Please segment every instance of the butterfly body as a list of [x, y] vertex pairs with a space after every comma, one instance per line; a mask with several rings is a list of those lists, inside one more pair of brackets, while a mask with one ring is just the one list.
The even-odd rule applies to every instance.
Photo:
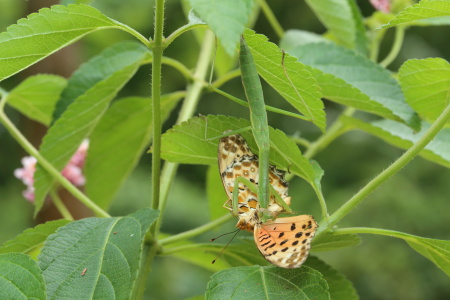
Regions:
[[[270, 262], [280, 267], [287, 268], [297, 268], [301, 266], [309, 254], [310, 244], [318, 224], [311, 215], [304, 215], [282, 218], [277, 218], [280, 213], [285, 212], [284, 208], [275, 201], [275, 197], [271, 194], [265, 213], [273, 218], [265, 222], [260, 221], [259, 215], [262, 210], [259, 203], [257, 195], [253, 192], [243, 183], [239, 183], [238, 190], [238, 206], [237, 215], [239, 220], [236, 227], [242, 230], [253, 231], [255, 243], [263, 256]], [[259, 178], [259, 171], [258, 156], [252, 153], [245, 140], [240, 134], [226, 136], [220, 140], [218, 153], [219, 169], [223, 184], [229, 199], [225, 202], [224, 207], [233, 212], [232, 204], [233, 192], [236, 179], [242, 177], [257, 185]], [[278, 170], [275, 166], [269, 165], [269, 182], [286, 204], [290, 205], [291, 199], [288, 195], [288, 185], [284, 178], [284, 171]]]

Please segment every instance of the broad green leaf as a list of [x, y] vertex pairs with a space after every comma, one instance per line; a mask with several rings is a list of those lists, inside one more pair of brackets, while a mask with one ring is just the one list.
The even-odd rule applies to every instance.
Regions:
[[301, 30], [295, 29], [291, 29], [286, 31], [284, 36], [281, 38], [279, 47], [285, 51], [289, 52], [297, 47], [302, 46], [306, 44], [313, 43], [333, 43], [329, 40], [328, 40], [321, 35], [312, 32]]
[[128, 27], [110, 19], [94, 8], [86, 5], [71, 5], [67, 6], [57, 5], [50, 8], [43, 8], [37, 13], [32, 13], [25, 19], [18, 20], [18, 23], [7, 28], [7, 31], [0, 34], [0, 81], [11, 76], [20, 71], [52, 54], [62, 48], [75, 42], [87, 34], [101, 29], [114, 28], [121, 29], [127, 31], [133, 31]]
[[47, 239], [41, 253], [38, 258], [47, 288], [47, 299], [57, 299], [62, 298], [66, 295], [76, 295], [77, 299], [128, 299], [138, 271], [143, 237], [152, 223], [156, 220], [159, 211], [144, 209], [128, 216], [111, 218], [88, 218], [73, 222], [61, 228]]
[[[161, 154], [163, 159], [174, 162], [192, 164], [202, 164], [217, 165], [218, 138], [214, 138], [221, 135], [226, 131], [241, 129], [250, 126], [250, 122], [246, 120], [223, 116], [209, 116], [207, 117], [196, 117], [174, 127], [162, 135], [162, 143]], [[270, 142], [271, 146], [270, 157], [270, 163], [276, 166], [280, 169], [288, 170], [297, 175], [312, 183], [315, 177], [315, 170], [311, 164], [301, 153], [297, 145], [282, 132], [269, 127]], [[247, 141], [251, 149], [255, 153], [259, 152], [253, 137], [249, 131], [240, 133]]]
[[334, 235], [331, 233], [325, 233], [318, 237], [313, 239], [311, 252], [320, 252], [331, 251], [347, 247], [355, 246], [360, 244], [361, 240], [358, 235], [354, 234], [338, 235]]
[[51, 122], [56, 103], [67, 83], [65, 79], [59, 76], [53, 75], [41, 74], [29, 77], [23, 81], [10, 92], [6, 100], [8, 104], [16, 109], [29, 118], [45, 125], [49, 126]]
[[209, 165], [206, 178], [206, 186], [208, 198], [210, 218], [212, 221], [220, 217], [229, 212], [223, 208], [223, 204], [228, 200], [228, 197], [223, 186], [220, 174], [219, 173], [219, 169], [217, 165]]
[[450, 25], [450, 15], [447, 16], [430, 18], [418, 21], [415, 22], [415, 24], [419, 26], [421, 25], [428, 26], [432, 25], [435, 26], [439, 26]]
[[387, 28], [395, 26], [400, 24], [407, 23], [414, 21], [422, 20], [430, 18], [448, 16], [450, 15], [450, 0], [423, 0], [418, 3], [406, 8], [392, 19], [389, 23], [382, 26], [381, 28]]
[[[138, 43], [128, 42], [124, 42], [115, 45], [107, 49], [91, 60], [90, 64], [97, 67], [97, 74], [101, 74], [101, 80], [95, 80], [96, 83], [91, 87], [83, 92], [64, 112], [48, 131], [44, 138], [40, 147], [41, 154], [58, 170], [62, 170], [81, 143], [91, 132], [97, 124], [108, 107], [110, 102], [116, 95], [123, 86], [134, 74], [142, 62], [149, 54], [148, 49]], [[52, 177], [38, 164], [36, 172], [34, 176], [35, 198], [35, 214], [39, 211], [42, 206], [44, 198], [51, 187], [53, 183]]]
[[36, 262], [27, 255], [20, 253], [9, 253], [5, 254], [0, 254], [0, 299], [41, 299], [43, 300], [48, 299], [46, 297], [44, 281], [40, 270]]
[[227, 299], [269, 299], [274, 300], [278, 299], [282, 300], [289, 299], [295, 300], [300, 299], [305, 300], [310, 299], [321, 300], [330, 299], [327, 283], [320, 273], [308, 267], [304, 266], [298, 269], [284, 269], [276, 267], [266, 267], [254, 266], [252, 267], [240, 267], [232, 268], [215, 273], [208, 284], [206, 295], [206, 299], [212, 299], [216, 300]]
[[361, 52], [366, 53], [366, 41], [364, 29], [362, 25], [362, 17], [357, 7], [352, 0], [306, 0], [306, 2], [311, 8], [319, 19], [330, 32], [337, 41], [340, 44], [350, 49], [359, 49], [357, 48], [365, 49]]
[[439, 240], [412, 236], [412, 238], [405, 239], [410, 246], [416, 251], [434, 263], [438, 267], [442, 270], [450, 277], [450, 241], [444, 240]]
[[[130, 97], [115, 102], [107, 111], [91, 135], [85, 168], [86, 184], [85, 189], [88, 196], [97, 204], [103, 208], [107, 208], [125, 180], [134, 168], [145, 149], [150, 142], [152, 133], [152, 114], [151, 99], [134, 97]], [[163, 121], [167, 118], [170, 112], [175, 106], [182, 95], [178, 93], [176, 94], [162, 97], [161, 102], [161, 112]]]
[[[110, 50], [106, 50], [101, 54], [94, 57], [79, 67], [68, 80], [68, 85], [62, 94], [58, 102], [53, 115], [53, 122], [55, 122], [76, 99], [84, 94], [96, 85], [102, 82], [114, 72], [125, 66], [128, 62], [121, 62], [121, 60], [131, 62], [133, 61], [124, 57], [128, 55], [128, 51], [134, 51], [134, 49], [139, 49], [139, 51], [144, 51], [138, 45], [137, 43], [123, 42], [112, 46]], [[149, 51], [147, 56], [151, 55]], [[123, 50], [123, 54], [119, 52]]]
[[[403, 149], [409, 149], [428, 129], [430, 125], [424, 121], [422, 123], [420, 132], [415, 132], [410, 128], [401, 123], [396, 122], [389, 120], [384, 120], [367, 123], [355, 118], [349, 117], [342, 117], [341, 121], [351, 128], [358, 129], [378, 137], [390, 144]], [[418, 154], [429, 160], [444, 166], [450, 169], [450, 152], [447, 150], [450, 149], [450, 128], [445, 128], [439, 132], [431, 142]]]
[[67, 220], [58, 220], [54, 221], [50, 221], [43, 224], [37, 225], [36, 227], [27, 229], [13, 239], [6, 242], [0, 248], [0, 253], [19, 252], [34, 256], [38, 256], [37, 255], [39, 251], [47, 237], [52, 234], [60, 227], [65, 225], [70, 222]]
[[254, 4], [254, 0], [189, 0], [190, 4], [196, 13], [202, 20], [208, 24], [211, 29], [215, 34], [228, 54], [232, 57], [235, 53], [237, 44], [238, 44], [240, 36], [244, 32], [244, 27], [247, 23], [252, 12], [252, 8]]
[[355, 289], [351, 281], [348, 280], [345, 276], [334, 269], [321, 260], [316, 257], [309, 257], [304, 265], [314, 269], [322, 274], [324, 279], [326, 280], [329, 287], [330, 298], [333, 300], [358, 300], [359, 298]]
[[449, 103], [450, 97], [450, 65], [446, 60], [439, 58], [429, 58], [418, 60], [408, 60], [402, 65], [399, 71], [399, 80], [407, 102], [422, 118], [432, 122], [442, 113]]
[[406, 103], [399, 84], [392, 76], [390, 72], [366, 58], [350, 50], [335, 45], [330, 43], [316, 43], [314, 44], [308, 44], [295, 48], [290, 51], [291, 55], [296, 57], [303, 63], [313, 68], [311, 71], [317, 79], [325, 97], [330, 100], [365, 111], [377, 114], [384, 117], [402, 121], [416, 129], [419, 129], [418, 124], [419, 120], [411, 107]]
[[269, 42], [265, 36], [256, 34], [251, 30], [247, 29], [244, 33], [244, 37], [252, 53], [259, 74], [268, 83], [297, 110], [310, 119], [317, 126], [324, 132], [326, 124], [323, 102], [321, 100], [322, 95], [315, 79], [305, 66], [289, 55], [285, 54], [283, 66], [283, 52], [274, 44]]

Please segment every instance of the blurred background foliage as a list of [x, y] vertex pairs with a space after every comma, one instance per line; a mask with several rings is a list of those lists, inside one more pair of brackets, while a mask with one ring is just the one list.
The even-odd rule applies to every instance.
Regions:
[[[355, 226], [386, 228], [437, 239], [449, 239], [450, 220], [449, 216], [450, 170], [418, 157], [398, 174], [377, 190], [338, 225], [345, 227]], [[447, 276], [433, 264], [409, 248], [405, 242], [393, 238], [364, 235], [362, 245], [319, 255], [324, 260], [347, 276], [354, 284], [362, 299], [410, 299], [450, 299], [450, 284]], [[401, 155], [402, 151], [361, 132], [348, 132], [315, 157], [325, 171], [322, 186], [330, 211], [334, 211], [373, 177]], [[32, 217], [32, 205], [22, 197], [23, 184], [13, 176], [13, 170], [21, 166], [20, 160], [25, 153], [0, 125], [0, 240], [0, 244], [37, 223]], [[164, 216], [163, 231], [172, 234], [193, 228], [209, 221], [205, 185], [207, 167], [203, 166], [183, 165], [179, 169], [175, 182], [169, 196], [168, 206]], [[182, 299], [203, 294], [211, 272], [169, 257], [160, 257], [155, 261], [146, 295], [147, 299]], [[94, 33], [27, 70], [3, 82], [2, 87], [8, 90], [33, 73], [55, 73], [68, 77], [78, 65], [106, 47], [121, 40], [133, 38], [120, 31], [109, 30]], [[407, 30], [403, 47], [397, 59], [389, 68], [395, 71], [408, 58], [442, 57], [450, 61], [449, 40], [449, 27], [431, 27], [414, 27]], [[147, 0], [98, 0], [91, 3], [105, 14], [130, 26], [147, 36], [152, 36], [154, 2]], [[150, 194], [150, 155], [144, 154], [140, 164], [118, 194], [111, 209], [112, 215], [125, 215], [149, 204]], [[302, 0], [275, 1], [268, 2], [284, 29], [301, 29], [324, 34], [325, 29]], [[9, 25], [42, 7], [58, 3], [53, 1], [0, 0], [0, 28], [2, 32]], [[196, 113], [229, 115], [248, 118], [248, 111], [216, 94], [204, 94]], [[290, 195], [294, 196], [293, 210], [319, 216], [319, 207], [313, 192], [305, 182], [295, 177], [290, 184]], [[180, 60], [190, 69], [195, 66], [199, 48], [193, 34], [189, 32], [178, 39], [165, 51], [165, 55]], [[313, 139], [320, 133], [315, 127], [299, 120], [269, 113], [269, 124], [290, 134]], [[144, 66], [120, 94], [150, 96], [150, 66]], [[34, 144], [38, 145], [46, 129], [11, 110], [6, 110], [10, 117]], [[168, 0], [166, 12], [166, 36], [186, 22], [180, 1]], [[170, 67], [163, 67], [163, 92], [185, 89], [185, 79]], [[261, 14], [254, 27], [257, 32], [267, 35], [270, 41], [277, 43], [279, 39]], [[264, 86], [267, 104], [289, 110], [289, 105], [269, 87]], [[223, 89], [237, 97], [245, 98], [239, 78], [224, 85]], [[235, 220], [225, 226], [198, 238], [201, 242], [234, 228]], [[337, 104], [325, 102], [329, 123], [343, 108]], [[387, 34], [380, 51], [380, 58], [384, 57], [390, 49], [393, 33], [392, 28]], [[367, 0], [357, 1], [364, 16], [370, 16], [374, 11]], [[178, 117], [175, 110], [163, 129], [168, 130]]]

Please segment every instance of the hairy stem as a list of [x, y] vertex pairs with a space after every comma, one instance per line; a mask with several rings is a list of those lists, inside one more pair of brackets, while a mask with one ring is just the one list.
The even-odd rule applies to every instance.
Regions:
[[[161, 148], [161, 110], [160, 106], [161, 90], [161, 78], [162, 56], [164, 48], [162, 44], [164, 23], [164, 0], [156, 0], [155, 5], [155, 26], [154, 41], [152, 47], [153, 56], [152, 71], [152, 108], [153, 130], [153, 141], [152, 164], [152, 203], [151, 207], [158, 210], [160, 198], [160, 170], [161, 160], [160, 156]], [[152, 226], [151, 234], [155, 235], [155, 228]]]
[[[193, 84], [187, 87], [187, 93], [177, 120], [175, 124], [180, 124], [193, 116], [199, 100], [200, 98], [201, 92], [204, 86], [204, 81], [207, 75], [208, 67], [211, 60], [211, 56], [214, 45], [214, 36], [209, 30], [205, 35], [205, 36], [199, 56], [199, 59], [193, 76], [194, 80]], [[174, 178], [178, 167], [178, 163], [166, 162], [161, 174], [161, 201], [159, 205], [159, 209], [162, 213], [165, 208], [169, 192], [169, 190]], [[161, 226], [162, 217], [159, 217], [156, 223], [156, 233], [158, 233]]]
[[177, 242], [185, 240], [199, 235], [212, 230], [214, 228], [226, 222], [231, 219], [232, 219], [233, 216], [231, 214], [227, 214], [215, 220], [205, 224], [201, 226], [191, 230], [183, 232], [179, 234], [175, 235], [162, 239], [159, 241], [160, 245], [166, 245]]
[[329, 218], [328, 228], [319, 229], [318, 233], [330, 228], [337, 223], [360, 203], [365, 198], [378, 187], [388, 179], [403, 168], [408, 163], [434, 138], [447, 122], [450, 117], [450, 106], [449, 104], [439, 117], [417, 142], [391, 165], [372, 180], [356, 194], [343, 205], [334, 213]]
[[416, 240], [413, 235], [411, 235], [396, 231], [392, 230], [382, 229], [376, 228], [358, 227], [355, 227], [351, 228], [340, 228], [333, 230], [333, 234], [337, 235], [354, 234], [372, 234], [381, 235], [399, 238], [405, 240], [409, 240], [415, 242], [417, 242], [417, 238]]

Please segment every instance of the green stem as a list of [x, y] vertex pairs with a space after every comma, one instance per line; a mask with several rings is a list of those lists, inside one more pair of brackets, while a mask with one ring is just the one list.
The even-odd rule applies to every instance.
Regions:
[[289, 138], [297, 144], [297, 145], [302, 146], [306, 148], [309, 148], [311, 144], [312, 143], [308, 140], [304, 138], [297, 136], [292, 136]]
[[178, 70], [186, 79], [187, 80], [193, 80], [194, 78], [192, 73], [185, 65], [178, 61], [174, 59], [166, 57], [162, 57], [162, 63], [166, 65], [168, 65]]
[[146, 46], [148, 47], [149, 46], [151, 42], [137, 31], [130, 27], [124, 24], [117, 21], [113, 21], [120, 26], [116, 28], [118, 28], [119, 29], [129, 33], [134, 36]]
[[329, 215], [328, 217], [328, 212], [326, 202], [323, 196], [320, 186], [316, 186], [318, 185], [314, 183], [312, 186], [319, 200], [319, 203], [321, 208], [322, 220], [323, 222], [327, 222]]
[[[345, 125], [343, 125], [339, 118], [338, 118], [321, 137], [314, 142], [310, 144], [307, 150], [304, 154], [305, 157], [309, 159], [315, 156], [316, 154], [327, 146], [338, 137], [343, 134], [346, 130]], [[343, 115], [349, 116], [353, 114], [356, 109], [349, 107], [343, 112]]]
[[273, 13], [269, 6], [266, 2], [265, 0], [258, 0], [258, 4], [259, 3], [264, 14], [274, 30], [280, 39], [284, 36], [284, 31], [282, 27]]
[[57, 187], [53, 187], [50, 191], [50, 195], [55, 206], [63, 217], [64, 219], [68, 220], [73, 221], [74, 219], [70, 212], [65, 205], [59, 196], [57, 192]]
[[[160, 156], [161, 150], [161, 110], [160, 106], [161, 88], [161, 78], [162, 56], [164, 48], [162, 43], [164, 22], [164, 0], [155, 0], [155, 25], [154, 42], [152, 46], [153, 57], [152, 70], [152, 107], [153, 129], [153, 135], [152, 170], [152, 203], [151, 207], [158, 210], [160, 198], [160, 170], [161, 160]], [[155, 228], [153, 227], [151, 232], [154, 237], [155, 234]]]
[[400, 170], [416, 156], [438, 133], [446, 124], [450, 116], [450, 106], [449, 104], [439, 117], [417, 142], [391, 165], [377, 176], [343, 205], [334, 213], [330, 216], [328, 228], [325, 228], [320, 231], [330, 228], [337, 223], [352, 210], [365, 198], [378, 187]]
[[354, 234], [373, 234], [394, 237], [406, 240], [410, 240], [416, 242], [418, 241], [414, 237], [414, 236], [400, 232], [391, 230], [375, 228], [357, 227], [353, 227], [355, 228], [338, 228], [334, 230], [333, 229], [333, 234], [337, 235]]
[[401, 49], [402, 44], [403, 44], [405, 28], [404, 26], [397, 26], [396, 29], [394, 42], [390, 52], [382, 62], [380, 62], [380, 65], [385, 68], [394, 61]]
[[[180, 124], [193, 116], [199, 100], [204, 84], [211, 58], [214, 46], [214, 35], [209, 30], [205, 35], [201, 50], [199, 55], [199, 59], [195, 71], [194, 76], [195, 80], [192, 85], [188, 86], [187, 93], [178, 117], [176, 124]], [[161, 201], [159, 205], [159, 211], [164, 212], [170, 188], [174, 178], [178, 167], [177, 163], [166, 162], [161, 174]], [[155, 231], [157, 234], [161, 226], [162, 216], [157, 219]]]
[[217, 88], [218, 88], [227, 82], [235, 78], [239, 77], [241, 73], [240, 70], [241, 69], [235, 69], [223, 75], [211, 84], [212, 87]]
[[181, 27], [176, 30], [171, 34], [164, 40], [164, 46], [167, 47], [179, 36], [184, 33], [190, 30], [198, 28], [207, 28], [209, 27], [205, 24], [187, 24]]
[[[310, 121], [311, 121], [311, 119], [305, 116], [300, 115], [290, 112], [266, 105], [265, 104], [265, 109], [272, 112], [292, 117], [303, 120]], [[246, 107], [249, 107], [249, 103], [231, 95], [223, 91], [212, 86], [210, 86], [210, 89], [215, 92], [231, 100], [236, 103]]]
[[6, 102], [5, 100], [0, 102], [0, 121], [5, 127], [11, 135], [24, 149], [28, 154], [36, 158], [37, 162], [63, 187], [80, 201], [93, 211], [97, 216], [102, 217], [110, 217], [110, 215], [97, 205], [85, 195], [76, 187], [68, 180], [50, 163], [42, 156], [39, 152], [22, 134], [14, 125], [8, 118], [4, 112], [4, 106]]
[[175, 235], [162, 239], [159, 242], [160, 245], [166, 245], [189, 239], [190, 238], [197, 236], [206, 232], [210, 231], [214, 228], [230, 220], [233, 216], [231, 214], [227, 214], [217, 219], [194, 229]]
[[135, 285], [132, 290], [132, 295], [129, 299], [135, 300], [139, 300], [143, 299], [144, 294], [146, 286], [146, 280], [151, 270], [151, 266], [154, 258], [159, 250], [160, 252], [160, 248], [154, 241], [149, 243], [144, 243], [143, 252], [146, 255], [143, 255], [141, 261], [137, 277], [139, 279], [135, 281]]

